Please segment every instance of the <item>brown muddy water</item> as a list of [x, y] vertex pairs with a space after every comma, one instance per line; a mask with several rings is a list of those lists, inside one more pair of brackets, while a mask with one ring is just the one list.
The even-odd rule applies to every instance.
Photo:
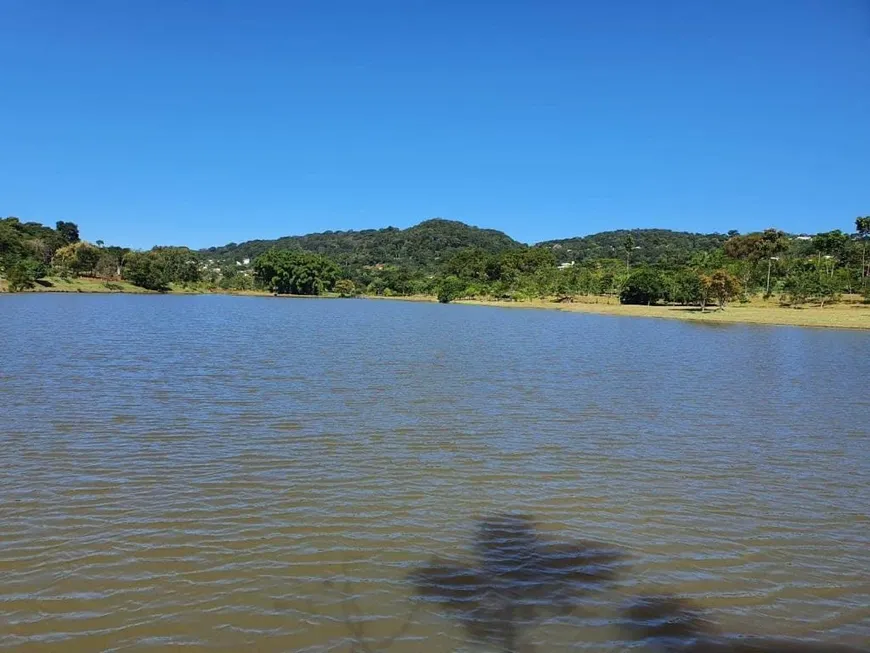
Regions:
[[624, 609], [640, 596], [671, 594], [700, 612], [725, 635], [746, 633], [866, 647], [870, 635], [870, 333], [773, 327], [715, 326], [619, 317], [361, 300], [293, 300], [239, 297], [0, 295], [0, 649], [26, 651], [307, 651], [598, 651], [645, 650]]

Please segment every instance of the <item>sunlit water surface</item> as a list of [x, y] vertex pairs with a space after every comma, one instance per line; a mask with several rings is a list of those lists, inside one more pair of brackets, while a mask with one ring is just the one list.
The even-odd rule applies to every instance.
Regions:
[[613, 581], [592, 589], [568, 612], [544, 610], [517, 633], [528, 651], [618, 651], [627, 645], [617, 619], [619, 607], [637, 594], [668, 593], [692, 600], [727, 633], [754, 633], [863, 645], [870, 641], [870, 333], [744, 326], [714, 327], [678, 322], [532, 311], [358, 300], [301, 300], [207, 296], [26, 296], [0, 298], [0, 647], [33, 651], [157, 650], [183, 644], [186, 650], [337, 651], [388, 650], [396, 652], [499, 649], [493, 642], [474, 643], [464, 620], [437, 602], [418, 600], [408, 577], [433, 557], [479, 566], [479, 520], [504, 512], [531, 516], [541, 537], [558, 543], [593, 539], [623, 551], [628, 561]]

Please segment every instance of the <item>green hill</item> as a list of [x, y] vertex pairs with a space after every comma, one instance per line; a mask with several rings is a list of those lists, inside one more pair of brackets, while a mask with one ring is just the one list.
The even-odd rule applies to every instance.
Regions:
[[[298, 236], [289, 236], [271, 240], [255, 240], [209, 248], [201, 253], [220, 261], [251, 259], [272, 248], [305, 250], [325, 255], [342, 265], [352, 267], [381, 264], [398, 266], [413, 270], [435, 270], [438, 264], [460, 250], [474, 248], [490, 253], [497, 253], [526, 246], [500, 231], [475, 227], [454, 220], [431, 219], [406, 229], [392, 227], [357, 231], [329, 231]], [[586, 236], [540, 242], [537, 246], [552, 249], [558, 262], [585, 261], [608, 258], [623, 258], [625, 239], [630, 233], [636, 243], [631, 260], [640, 263], [686, 263], [695, 252], [711, 251], [723, 245], [729, 235], [679, 232], [662, 229], [636, 229], [603, 232]]]
[[581, 262], [592, 260], [610, 258], [625, 258], [625, 241], [630, 234], [634, 241], [634, 248], [631, 258], [633, 262], [650, 264], [664, 262], [676, 264], [687, 263], [696, 252], [712, 251], [722, 246], [729, 236], [725, 234], [703, 234], [657, 229], [635, 229], [603, 232], [586, 236], [547, 241], [537, 244], [552, 249], [560, 263], [572, 261]]
[[272, 248], [304, 250], [328, 256], [342, 266], [393, 265], [415, 270], [434, 270], [442, 260], [463, 249], [476, 248], [492, 253], [525, 247], [502, 232], [470, 226], [461, 222], [441, 219], [431, 219], [406, 229], [391, 227], [374, 230], [350, 231], [330, 231], [299, 236], [288, 236], [273, 240], [256, 240], [210, 248], [201, 252], [217, 260], [241, 260], [255, 257]]

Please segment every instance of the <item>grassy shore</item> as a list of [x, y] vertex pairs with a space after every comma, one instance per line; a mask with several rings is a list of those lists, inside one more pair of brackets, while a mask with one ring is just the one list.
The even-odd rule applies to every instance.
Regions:
[[[841, 303], [821, 307], [815, 306], [804, 306], [795, 308], [782, 306], [778, 301], [757, 299], [746, 303], [731, 304], [723, 310], [711, 309], [701, 312], [698, 307], [621, 305], [615, 298], [599, 297], [581, 297], [572, 302], [561, 302], [543, 299], [523, 301], [503, 301], [479, 299], [471, 300], [457, 300], [456, 304], [518, 309], [538, 309], [632, 317], [673, 319], [711, 324], [751, 324], [850, 329], [870, 329], [870, 304], [861, 303], [858, 297], [847, 298]], [[396, 299], [405, 301], [434, 302], [436, 298], [428, 296], [376, 298], [377, 299]]]
[[[870, 304], [861, 303], [858, 297], [846, 298], [843, 302], [823, 307], [809, 306], [795, 308], [783, 307], [775, 300], [756, 299], [748, 303], [733, 303], [724, 310], [713, 309], [702, 312], [697, 307], [620, 305], [615, 298], [599, 297], [581, 297], [572, 302], [558, 302], [544, 299], [524, 301], [460, 300], [458, 304], [506, 308], [559, 310], [569, 312], [590, 313], [621, 316], [674, 319], [712, 324], [750, 324], [853, 329], [870, 329]], [[123, 281], [106, 282], [98, 279], [82, 278], [69, 279], [49, 278], [40, 282], [29, 292], [105, 293], [156, 294]], [[198, 294], [210, 292], [225, 294], [260, 296], [272, 296], [271, 293], [260, 291], [212, 291], [202, 288], [173, 287], [170, 294]], [[436, 298], [429, 296], [379, 297], [369, 299], [435, 302]], [[0, 293], [7, 290], [5, 281], [0, 279]]]
[[[25, 292], [73, 293], [128, 294], [159, 294], [158, 292], [141, 288], [123, 280], [111, 281], [84, 277], [67, 279], [56, 277], [50, 277], [41, 280], [31, 289]], [[178, 285], [172, 285], [167, 293], [172, 294], [199, 294], [219, 292], [224, 294], [267, 296], [272, 294], [264, 291], [213, 291], [203, 287], [186, 287]], [[8, 283], [0, 278], [0, 292], [8, 292]]]
[[[49, 292], [72, 293], [117, 293], [148, 294], [152, 292], [124, 281], [114, 281], [108, 282], [99, 279], [85, 278], [71, 278], [67, 279], [56, 277], [39, 280], [34, 287], [26, 292]], [[4, 280], [0, 280], [0, 292], [8, 292], [8, 283]]]
[[523, 308], [552, 309], [569, 312], [590, 313], [620, 316], [672, 319], [712, 324], [747, 324], [856, 329], [870, 329], [870, 304], [842, 303], [822, 307], [810, 306], [794, 308], [781, 306], [774, 302], [757, 301], [729, 305], [724, 310], [712, 309], [701, 312], [698, 307], [621, 305], [615, 301], [608, 301], [604, 298], [595, 298], [600, 301], [579, 301], [564, 303], [542, 300], [522, 302], [501, 302], [481, 300], [465, 300], [457, 303], [476, 305]]

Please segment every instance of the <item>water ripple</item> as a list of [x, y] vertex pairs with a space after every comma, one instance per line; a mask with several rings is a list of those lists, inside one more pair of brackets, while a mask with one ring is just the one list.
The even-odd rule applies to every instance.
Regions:
[[[687, 324], [581, 315], [369, 302], [301, 302], [219, 297], [0, 297], [0, 405], [4, 406], [0, 446], [0, 648], [26, 651], [167, 650], [348, 651], [361, 638], [372, 651], [468, 651], [475, 635], [488, 644], [499, 614], [479, 607], [481, 628], [435, 601], [420, 604], [410, 577], [433, 559], [472, 565], [480, 521], [504, 512], [531, 515], [542, 541], [560, 543], [596, 540], [625, 553], [626, 566], [594, 592], [537, 596], [534, 623], [523, 623], [523, 642], [539, 651], [618, 651], [632, 645], [620, 621], [620, 607], [640, 596], [673, 595], [703, 611], [722, 633], [801, 638], [861, 646], [870, 641], [870, 533], [869, 399], [855, 383], [870, 376], [870, 333], [739, 327], [710, 330]], [[544, 610], [555, 598], [572, 606], [563, 612]], [[492, 592], [506, 605], [503, 583]]]

